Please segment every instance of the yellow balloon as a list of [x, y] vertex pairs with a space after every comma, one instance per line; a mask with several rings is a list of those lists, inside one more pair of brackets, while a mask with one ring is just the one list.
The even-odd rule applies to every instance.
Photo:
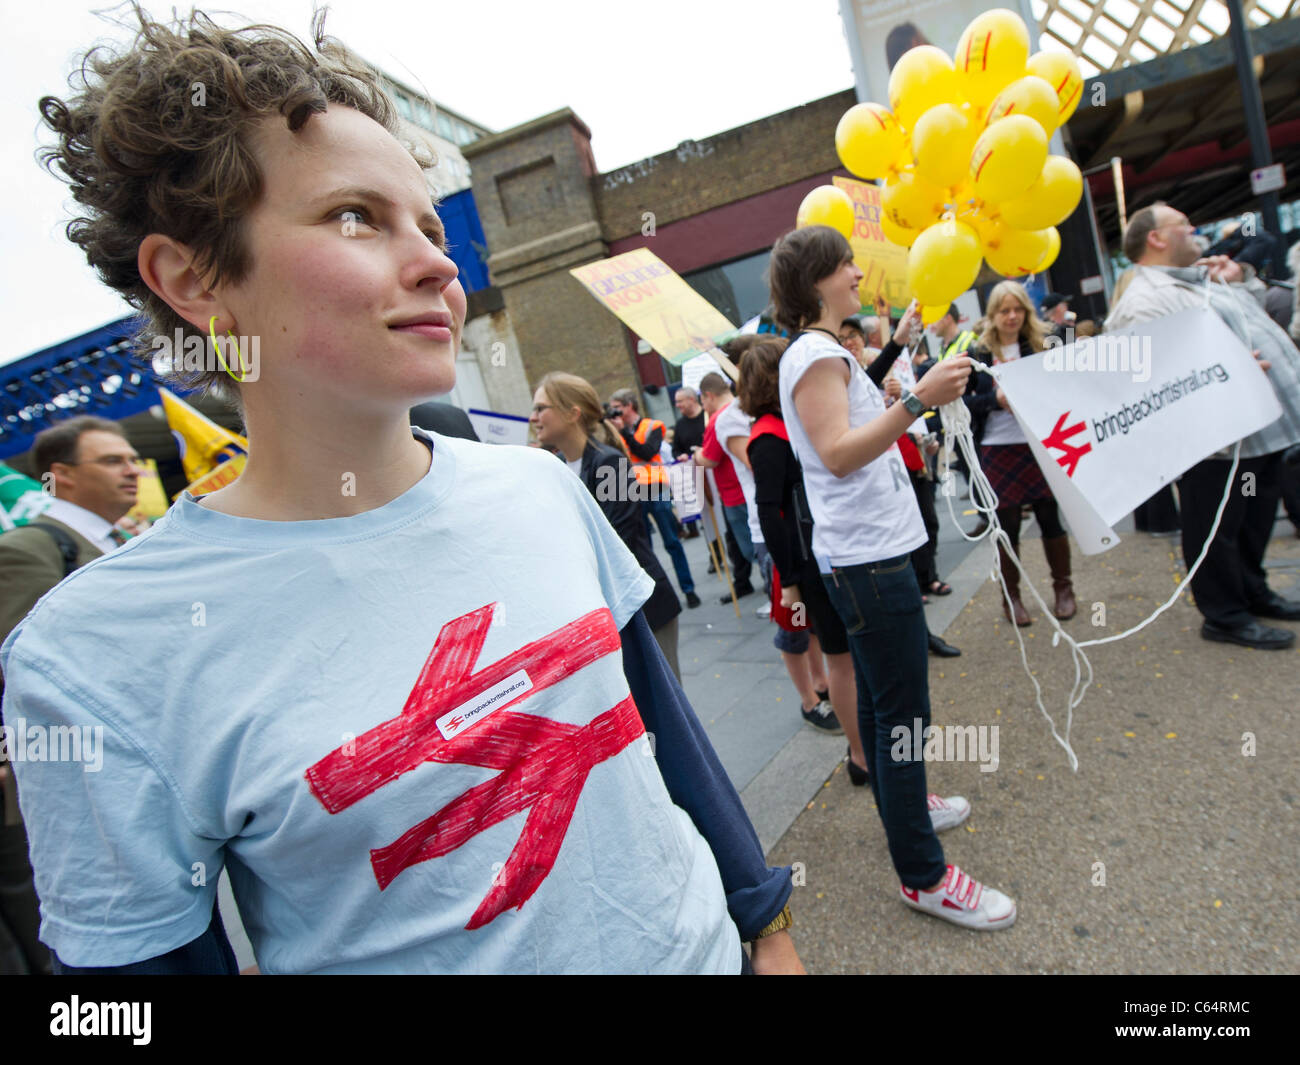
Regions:
[[1058, 99], [1053, 87], [1046, 80], [1034, 75], [1027, 75], [1014, 81], [1001, 91], [990, 106], [987, 117], [987, 125], [1011, 114], [1025, 114], [1039, 122], [1048, 136], [1058, 127]]
[[1054, 226], [1047, 230], [1049, 243], [1048, 249], [1044, 256], [1039, 262], [1034, 272], [1039, 273], [1049, 268], [1058, 257], [1061, 247], [1061, 242], [1059, 232]]
[[1083, 92], [1083, 79], [1077, 60], [1070, 52], [1038, 52], [1030, 57], [1026, 65], [1027, 73], [1043, 78], [1051, 85], [1058, 99], [1057, 116], [1057, 126], [1065, 124], [1077, 108]]
[[968, 173], [962, 181], [949, 190], [949, 201], [955, 214], [959, 217], [977, 212], [982, 208], [984, 202], [978, 195]]
[[1025, 192], [1041, 172], [1047, 157], [1047, 137], [1041, 125], [1029, 116], [1012, 114], [990, 125], [978, 138], [970, 159], [970, 173], [977, 193], [981, 198], [997, 202], [1014, 198]]
[[888, 109], [877, 103], [860, 103], [846, 111], [837, 125], [835, 137], [836, 150], [844, 167], [862, 179], [872, 180], [884, 177], [890, 171], [903, 148], [903, 132], [897, 120]]
[[908, 255], [907, 282], [908, 290], [925, 306], [947, 306], [974, 283], [980, 268], [981, 254], [979, 237], [972, 227], [954, 219], [947, 219], [929, 227], [919, 235]]
[[854, 230], [855, 214], [851, 198], [841, 189], [832, 185], [823, 185], [813, 189], [805, 196], [797, 212], [796, 227], [801, 228], [811, 225], [825, 225], [837, 230], [847, 238], [851, 238]]
[[927, 305], [922, 307], [921, 319], [923, 325], [928, 326], [936, 322], [948, 312], [951, 302], [948, 304], [933, 306]]
[[960, 38], [954, 57], [960, 89], [971, 102], [978, 105], [987, 105], [1007, 85], [1025, 74], [1030, 48], [1029, 32], [1019, 15], [1007, 9], [999, 8], [980, 13], [967, 27]]
[[949, 103], [940, 103], [929, 109], [918, 119], [913, 132], [913, 150], [917, 175], [939, 186], [949, 188], [959, 185], [966, 176], [970, 155], [979, 132], [961, 110]]
[[881, 194], [882, 215], [887, 217], [897, 226], [905, 229], [922, 230], [934, 223], [943, 212], [945, 195], [943, 190], [910, 171], [905, 171], [896, 178], [887, 182]]
[[1017, 230], [996, 222], [990, 228], [988, 236], [984, 244], [984, 257], [992, 269], [1006, 277], [1019, 277], [1037, 272], [1044, 257], [1050, 246], [1049, 230]]
[[984, 208], [966, 216], [962, 220], [975, 229], [980, 239], [983, 250], [997, 244], [1000, 234], [1001, 224], [999, 220], [990, 216]]
[[887, 181], [895, 180], [902, 172], [913, 169], [913, 133], [909, 130], [904, 130], [902, 147], [895, 159], [886, 177]]
[[1065, 157], [1049, 155], [1037, 180], [1019, 197], [1000, 203], [1000, 216], [1007, 225], [1019, 229], [1039, 229], [1058, 225], [1072, 214], [1082, 197], [1082, 175], [1077, 165]]
[[952, 61], [944, 50], [932, 45], [922, 45], [911, 49], [904, 53], [891, 72], [888, 85], [890, 107], [900, 123], [910, 130], [922, 114], [937, 104], [959, 100], [959, 93]]
[[919, 234], [919, 230], [901, 227], [895, 224], [889, 216], [882, 211], [880, 218], [880, 225], [885, 237], [893, 243], [905, 247], [910, 247], [915, 241]]

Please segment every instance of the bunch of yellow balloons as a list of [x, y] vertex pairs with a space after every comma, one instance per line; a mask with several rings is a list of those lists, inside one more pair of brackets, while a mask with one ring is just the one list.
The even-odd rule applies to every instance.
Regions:
[[[1041, 52], [1031, 56], [1029, 31], [1018, 14], [1002, 8], [980, 13], [965, 29], [953, 57], [931, 44], [915, 47], [902, 55], [889, 78], [889, 106], [862, 102], [843, 114], [836, 131], [836, 148], [843, 165], [861, 179], [882, 180], [882, 227], [887, 238], [909, 249], [907, 285], [925, 308], [940, 312], [975, 282], [982, 258], [1000, 275], [1021, 276], [1047, 269], [1061, 250], [1057, 226], [1073, 212], [1082, 195], [1082, 172], [1069, 158], [1048, 155], [1048, 137], [1074, 113], [1083, 92], [1083, 79], [1075, 58], [1069, 53]], [[827, 224], [851, 235], [854, 211], [848, 195], [830, 185], [814, 189], [800, 206], [798, 225]]]

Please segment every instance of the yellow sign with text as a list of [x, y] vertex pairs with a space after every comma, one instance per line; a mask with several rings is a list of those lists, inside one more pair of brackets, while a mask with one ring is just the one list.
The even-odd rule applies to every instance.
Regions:
[[835, 186], [846, 192], [853, 202], [855, 215], [854, 233], [850, 240], [856, 265], [864, 272], [864, 278], [860, 285], [861, 303], [867, 307], [873, 306], [878, 295], [883, 294], [895, 313], [902, 314], [909, 302], [906, 283], [908, 250], [887, 240], [880, 225], [881, 210], [879, 186], [837, 175], [833, 180]]
[[638, 249], [576, 268], [569, 271], [594, 296], [635, 333], [672, 364], [679, 365], [715, 347], [718, 341], [736, 332], [736, 326], [701, 296], [684, 280], [648, 249]]

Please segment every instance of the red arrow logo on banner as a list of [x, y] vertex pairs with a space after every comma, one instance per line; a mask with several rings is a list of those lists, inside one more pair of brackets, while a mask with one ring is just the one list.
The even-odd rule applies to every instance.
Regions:
[[1052, 431], [1041, 443], [1047, 448], [1060, 450], [1062, 454], [1057, 458], [1057, 462], [1064, 468], [1068, 476], [1073, 477], [1081, 457], [1092, 450], [1091, 442], [1076, 446], [1069, 443], [1069, 439], [1086, 429], [1086, 421], [1080, 421], [1066, 428], [1064, 424], [1070, 413], [1066, 411], [1058, 419]]
[[[382, 891], [407, 867], [448, 854], [478, 834], [516, 814], [529, 810], [520, 838], [466, 928], [481, 928], [507, 909], [522, 907], [552, 870], [590, 769], [620, 752], [645, 731], [631, 695], [584, 726], [558, 722], [533, 714], [505, 710], [622, 647], [609, 609], [598, 609], [472, 673], [486, 638], [495, 603], [444, 624], [400, 714], [328, 754], [305, 772], [311, 791], [331, 814], [340, 812], [427, 761], [476, 765], [502, 772], [468, 790], [386, 846], [371, 850], [372, 869]], [[532, 685], [478, 723], [448, 740], [438, 730], [437, 719], [522, 670], [526, 671]]]

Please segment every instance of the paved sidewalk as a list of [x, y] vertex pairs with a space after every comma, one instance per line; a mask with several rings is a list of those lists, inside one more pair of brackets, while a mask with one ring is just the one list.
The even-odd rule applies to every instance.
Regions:
[[[807, 884], [794, 891], [795, 938], [808, 970], [815, 973], [1294, 972], [1300, 965], [1296, 872], [1300, 865], [1296, 766], [1300, 760], [1300, 650], [1264, 652], [1205, 642], [1199, 635], [1200, 617], [1185, 596], [1150, 627], [1122, 642], [1089, 649], [1095, 682], [1075, 714], [1071, 737], [1081, 765], [1074, 774], [1035, 704], [1009, 625], [1002, 619], [997, 585], [984, 581], [945, 635], [966, 652], [961, 659], [931, 662], [933, 723], [998, 726], [1000, 763], [993, 773], [972, 762], [934, 764], [928, 775], [933, 792], [966, 795], [974, 806], [968, 824], [942, 836], [948, 859], [1015, 897], [1020, 911], [1015, 928], [994, 934], [967, 931], [904, 908], [869, 790], [853, 788], [838, 765], [769, 854], [772, 864], [804, 863]], [[1118, 633], [1150, 614], [1184, 574], [1178, 542], [1132, 533], [1106, 555], [1073, 559], [1080, 614], [1066, 626], [1075, 639]], [[1052, 628], [1026, 599], [1035, 623], [1024, 631], [1030, 659], [1052, 714], [1061, 720], [1073, 672], [1066, 646], [1051, 647]], [[1267, 559], [1275, 591], [1300, 599], [1300, 541], [1280, 522]], [[1025, 544], [1025, 563], [1044, 597], [1051, 587], [1042, 553], [1033, 542]], [[1105, 626], [1091, 623], [1098, 605], [1105, 608]], [[962, 571], [979, 566], [973, 554]]]

